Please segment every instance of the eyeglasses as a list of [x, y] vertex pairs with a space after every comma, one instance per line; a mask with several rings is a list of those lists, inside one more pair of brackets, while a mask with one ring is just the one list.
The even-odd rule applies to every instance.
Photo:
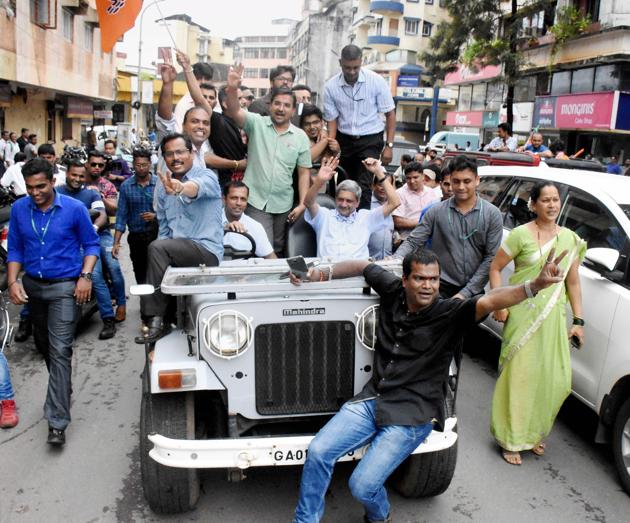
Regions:
[[285, 82], [291, 82], [293, 81], [293, 77], [287, 76], [278, 76], [273, 79], [275, 80]]
[[104, 168], [106, 164], [105, 163], [101, 163], [94, 162], [90, 163], [90, 166], [94, 168], [98, 167], [100, 168]]
[[182, 150], [168, 151], [163, 153], [164, 158], [170, 159], [176, 157], [174, 156], [180, 157], [191, 153], [188, 149], [184, 149]]

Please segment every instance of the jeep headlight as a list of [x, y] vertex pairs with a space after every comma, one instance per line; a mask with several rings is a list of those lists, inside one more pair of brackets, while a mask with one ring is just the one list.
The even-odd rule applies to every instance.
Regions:
[[357, 337], [363, 346], [370, 350], [374, 350], [376, 341], [376, 333], [378, 320], [379, 304], [368, 306], [362, 313], [356, 315], [357, 317], [357, 327], [356, 329]]
[[225, 359], [229, 359], [237, 357], [243, 354], [251, 344], [252, 338], [252, 328], [250, 319], [237, 311], [229, 310], [224, 310], [214, 314], [207, 319], [203, 328], [203, 340], [207, 348], [217, 356]]

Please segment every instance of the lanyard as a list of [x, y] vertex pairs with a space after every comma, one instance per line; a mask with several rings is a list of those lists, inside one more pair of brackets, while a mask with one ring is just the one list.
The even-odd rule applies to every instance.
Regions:
[[[460, 240], [465, 241], [469, 240], [475, 233], [479, 231], [479, 226], [483, 211], [483, 202], [484, 202], [483, 198], [480, 198], [479, 205], [479, 213], [477, 219], [476, 224], [474, 228], [471, 232], [462, 234], [458, 234]], [[448, 209], [448, 220], [450, 228], [455, 232], [453, 226], [451, 214], [452, 210], [449, 204]], [[465, 218], [464, 219], [464, 223], [466, 223]], [[461, 224], [461, 217], [460, 222]]]
[[33, 209], [31, 207], [31, 224], [34, 232], [39, 241], [40, 241], [41, 245], [45, 244], [44, 240], [46, 235], [48, 231], [49, 226], [54, 215], [57, 207], [54, 207], [47, 222], [42, 234], [40, 235], [39, 231], [35, 225], [33, 213]]

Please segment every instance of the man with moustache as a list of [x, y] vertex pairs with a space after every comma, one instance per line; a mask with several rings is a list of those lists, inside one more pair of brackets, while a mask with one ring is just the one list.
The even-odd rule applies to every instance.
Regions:
[[[285, 87], [273, 89], [270, 95], [269, 116], [264, 116], [243, 110], [239, 104], [238, 95], [243, 69], [241, 65], [229, 69], [227, 85], [226, 115], [245, 131], [248, 137], [248, 161], [243, 181], [250, 189], [249, 201], [246, 213], [262, 225], [278, 256], [283, 256], [287, 222], [292, 223], [305, 211], [304, 200], [310, 184], [310, 169], [312, 165], [309, 139], [303, 131], [290, 123], [295, 110], [295, 97], [291, 90]], [[294, 200], [293, 179], [293, 171], [297, 166], [298, 180], [299, 204], [292, 209]]]
[[269, 77], [270, 86], [268, 92], [263, 96], [254, 100], [252, 104], [248, 107], [249, 112], [260, 114], [262, 116], [270, 116], [271, 95], [273, 90], [282, 88], [291, 89], [295, 78], [295, 69], [290, 65], [279, 65], [270, 70]]
[[170, 331], [170, 326], [163, 320], [170, 298], [161, 292], [160, 286], [167, 267], [188, 267], [200, 265], [217, 266], [223, 256], [223, 238], [221, 193], [217, 177], [211, 170], [194, 165], [193, 157], [193, 145], [189, 136], [175, 133], [166, 136], [161, 143], [161, 150], [170, 174], [160, 174], [161, 182], [155, 189], [155, 208], [159, 225], [158, 238], [149, 245], [148, 254], [147, 283], [153, 285], [155, 293], [141, 297], [141, 316], [147, 319], [148, 331], [145, 336], [138, 336], [135, 341], [142, 344], [155, 342]]

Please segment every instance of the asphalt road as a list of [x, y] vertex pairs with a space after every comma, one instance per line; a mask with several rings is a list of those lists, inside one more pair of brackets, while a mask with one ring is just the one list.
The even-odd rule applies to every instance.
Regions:
[[[130, 342], [138, 330], [138, 298], [130, 298], [128, 318], [113, 340], [103, 342], [96, 340], [101, 324], [96, 314], [79, 334], [74, 355], [72, 422], [68, 430], [66, 448], [58, 452], [46, 445], [47, 425], [41, 414], [48, 376], [44, 364], [31, 342], [15, 344], [7, 350], [21, 421], [15, 429], [0, 431], [0, 522], [25, 522], [203, 521], [209, 523], [290, 522], [296, 500], [300, 468], [252, 469], [243, 483], [227, 483], [224, 472], [203, 472], [202, 495], [197, 509], [189, 514], [167, 517], [154, 515], [144, 502], [140, 480], [138, 448], [138, 426], [140, 406], [140, 374], [143, 364], [142, 348]], [[616, 522], [629, 521], [630, 499], [618, 484], [609, 449], [591, 442], [595, 427], [593, 416], [574, 399], [567, 402], [549, 439], [546, 456], [539, 458], [528, 452], [521, 467], [504, 464], [489, 434], [489, 409], [495, 376], [489, 342], [482, 350], [491, 354], [487, 359], [465, 356], [458, 402], [459, 428], [459, 457], [454, 479], [445, 494], [432, 499], [410, 500], [391, 493], [394, 522], [448, 522], [491, 521]], [[353, 464], [338, 465], [327, 501], [325, 522], [361, 523], [363, 510], [351, 497], [346, 484]]]

